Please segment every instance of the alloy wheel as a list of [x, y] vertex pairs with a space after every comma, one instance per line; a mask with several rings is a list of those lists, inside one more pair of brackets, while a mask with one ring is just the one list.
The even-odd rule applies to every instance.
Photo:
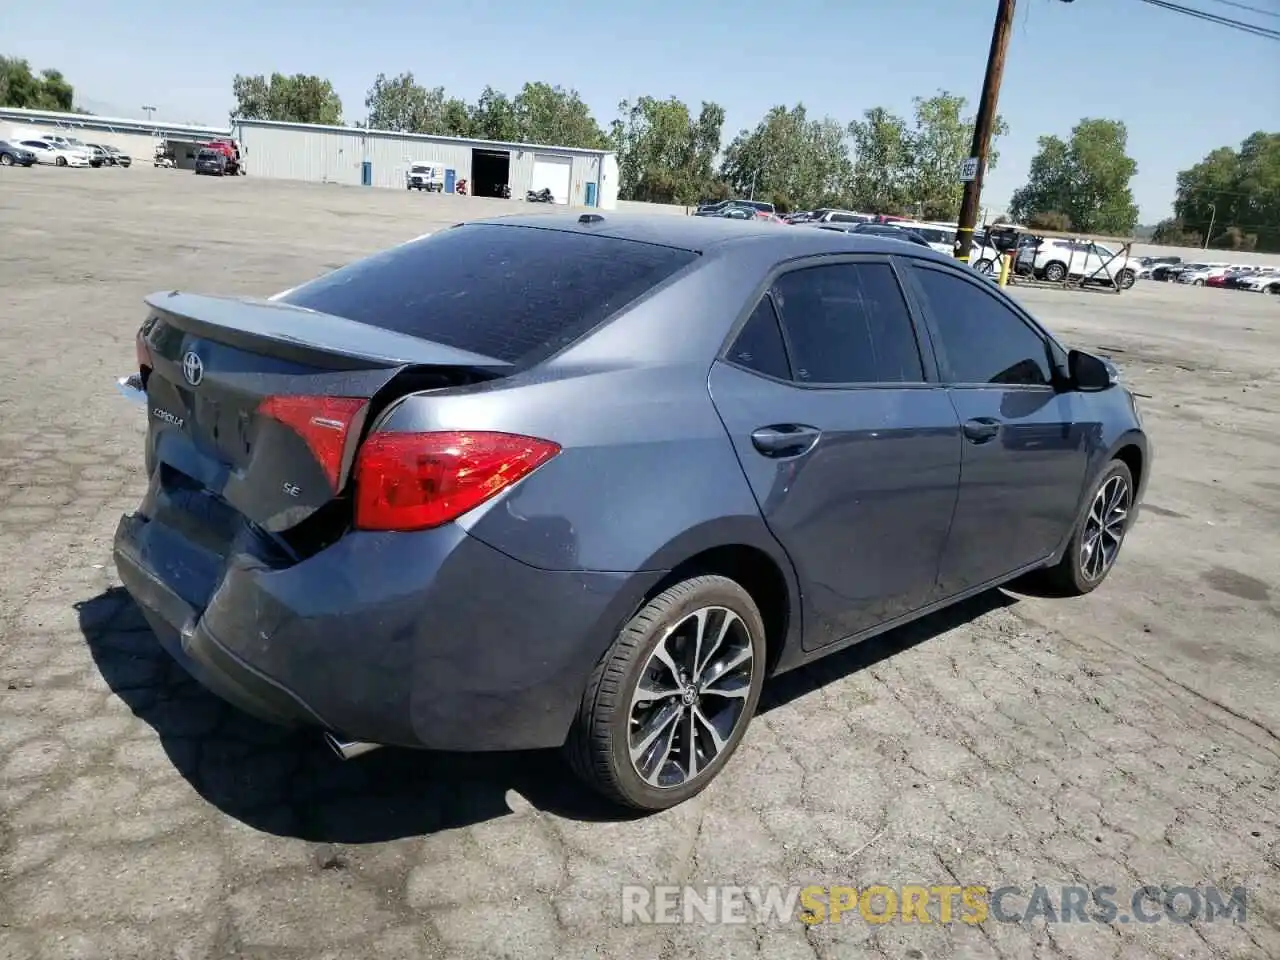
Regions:
[[750, 633], [742, 618], [726, 607], [708, 606], [690, 613], [662, 636], [649, 656], [633, 690], [629, 712], [629, 755], [635, 772], [650, 786], [661, 788], [680, 787], [702, 774], [724, 751], [744, 717], [756, 667]]
[[1083, 576], [1090, 581], [1100, 580], [1112, 566], [1118, 554], [1128, 521], [1132, 498], [1128, 483], [1123, 476], [1116, 475], [1110, 477], [1098, 490], [1086, 518], [1080, 549], [1080, 565]]
[[1055, 263], [1051, 263], [1045, 269], [1044, 273], [1045, 279], [1051, 282], [1060, 282], [1066, 277], [1066, 270], [1062, 265]]

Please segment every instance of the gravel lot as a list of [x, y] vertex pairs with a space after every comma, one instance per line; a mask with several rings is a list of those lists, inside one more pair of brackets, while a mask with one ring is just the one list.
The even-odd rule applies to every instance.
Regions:
[[[143, 294], [165, 288], [266, 295], [371, 251], [455, 221], [523, 204], [242, 179], [220, 181], [175, 171], [4, 169], [0, 182], [0, 516], [0, 854], [0, 958], [402, 957], [637, 958], [1269, 957], [1280, 953], [1280, 298], [1147, 284], [1121, 295], [1026, 289], [1017, 295], [1074, 342], [1111, 353], [1140, 391], [1157, 454], [1146, 509], [1109, 584], [1085, 600], [1057, 601], [998, 592], [774, 682], [742, 749], [720, 780], [697, 800], [660, 816], [622, 820], [580, 791], [554, 755], [455, 757], [385, 751], [342, 765], [312, 736], [287, 736], [224, 708], [165, 659], [114, 581], [109, 546], [116, 519], [140, 497], [142, 418], [113, 393], [111, 377], [129, 371]], [[856, 913], [841, 924], [621, 925], [622, 883], [1102, 885], [1126, 892], [1147, 883], [1248, 887], [1246, 922], [866, 924]]]

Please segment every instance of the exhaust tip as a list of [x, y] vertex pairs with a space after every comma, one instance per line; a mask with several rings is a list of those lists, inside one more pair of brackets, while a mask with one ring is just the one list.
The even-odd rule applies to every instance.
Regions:
[[350, 760], [380, 748], [381, 744], [363, 741], [344, 740], [327, 731], [323, 735], [324, 741], [341, 760]]

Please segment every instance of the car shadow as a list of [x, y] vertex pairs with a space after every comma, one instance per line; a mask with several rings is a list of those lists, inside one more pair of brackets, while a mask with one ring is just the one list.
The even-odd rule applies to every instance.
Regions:
[[[337, 758], [314, 730], [287, 730], [256, 720], [206, 691], [163, 651], [135, 603], [123, 589], [116, 587], [77, 605], [80, 628], [98, 669], [111, 690], [141, 719], [153, 728], [169, 761], [203, 798], [227, 815], [263, 832], [316, 842], [348, 844], [376, 843], [475, 824], [507, 815], [524, 800], [537, 809], [580, 821], [620, 821], [644, 816], [607, 803], [579, 784], [556, 751], [469, 754], [383, 749], [346, 763]], [[866, 668], [1017, 599], [999, 591], [992, 591], [768, 681], [761, 702], [760, 711], [777, 709], [822, 686]]]
[[992, 611], [1017, 604], [1018, 598], [1000, 589], [992, 589], [900, 627], [872, 637], [774, 678], [767, 683], [762, 693], [758, 712], [776, 709], [844, 677], [860, 672], [946, 632], [969, 623]]

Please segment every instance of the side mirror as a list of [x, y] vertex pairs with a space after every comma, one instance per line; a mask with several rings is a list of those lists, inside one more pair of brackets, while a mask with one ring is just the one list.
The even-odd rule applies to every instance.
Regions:
[[1117, 381], [1113, 369], [1103, 358], [1078, 350], [1071, 350], [1068, 355], [1068, 370], [1072, 388], [1083, 392], [1094, 392], [1107, 389]]

